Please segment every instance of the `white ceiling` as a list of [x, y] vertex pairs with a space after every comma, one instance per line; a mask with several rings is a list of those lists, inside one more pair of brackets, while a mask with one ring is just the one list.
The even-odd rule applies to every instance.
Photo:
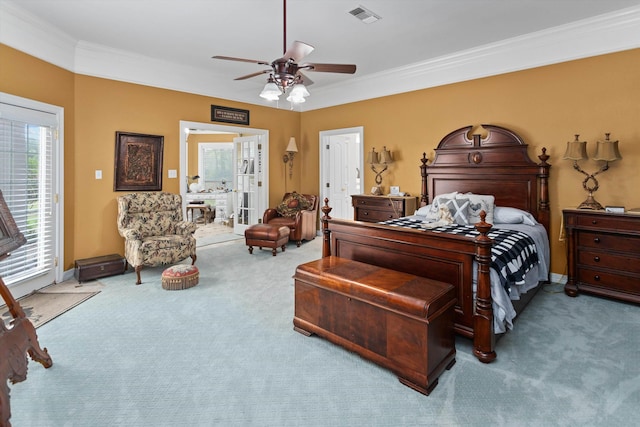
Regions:
[[[303, 62], [357, 64], [355, 75], [312, 72], [306, 73], [315, 83], [308, 88], [312, 95], [302, 111], [494, 74], [640, 46], [640, 0], [288, 0], [287, 5], [287, 46], [296, 39], [312, 45], [316, 48]], [[263, 105], [271, 105], [257, 96], [266, 81], [266, 75], [242, 81], [232, 79], [266, 68], [255, 64], [211, 59], [213, 55], [233, 56], [270, 62], [283, 54], [283, 0], [0, 0], [0, 42], [81, 74], [93, 75]], [[369, 9], [382, 17], [377, 23], [365, 24], [347, 12], [359, 6]], [[281, 101], [278, 108], [289, 108], [288, 103]]]

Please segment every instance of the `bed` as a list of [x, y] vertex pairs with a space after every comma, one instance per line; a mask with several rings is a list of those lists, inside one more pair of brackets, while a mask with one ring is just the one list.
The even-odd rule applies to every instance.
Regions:
[[[485, 221], [487, 212], [483, 209], [481, 220], [471, 225], [475, 233], [455, 234], [417, 227], [413, 228], [386, 223], [372, 223], [331, 218], [328, 200], [322, 208], [323, 256], [333, 255], [451, 283], [457, 288], [455, 332], [473, 340], [473, 353], [481, 362], [488, 363], [496, 358], [495, 344], [497, 335], [504, 331], [496, 329], [494, 311], [496, 294], [491, 279], [495, 272], [491, 267], [494, 242], [490, 236], [500, 228]], [[441, 194], [457, 194], [493, 195], [495, 207], [514, 208], [531, 216], [546, 240], [546, 256], [548, 261], [550, 214], [548, 191], [549, 166], [545, 147], [536, 162], [529, 157], [526, 144], [516, 133], [503, 127], [485, 124], [486, 136], [471, 134], [473, 125], [455, 130], [442, 139], [435, 150], [435, 156], [430, 165], [424, 152], [421, 161], [421, 209], [433, 206], [432, 202]], [[535, 284], [520, 294], [516, 301], [511, 301], [515, 312], [522, 310], [539, 288], [538, 284], [548, 280], [548, 264], [545, 277], [539, 277]]]

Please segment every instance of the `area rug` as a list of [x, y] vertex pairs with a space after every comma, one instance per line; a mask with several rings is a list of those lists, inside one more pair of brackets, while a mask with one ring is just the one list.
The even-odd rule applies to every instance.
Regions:
[[197, 247], [207, 246], [213, 244], [231, 241], [240, 239], [244, 236], [233, 233], [233, 228], [219, 223], [210, 223], [208, 224], [199, 224], [194, 236], [196, 239], [196, 243]]
[[[18, 302], [29, 319], [36, 329], [41, 326], [66, 312], [99, 293], [101, 291], [94, 291], [90, 292], [36, 292], [19, 299]], [[0, 316], [7, 325], [13, 318], [7, 306], [0, 306]]]

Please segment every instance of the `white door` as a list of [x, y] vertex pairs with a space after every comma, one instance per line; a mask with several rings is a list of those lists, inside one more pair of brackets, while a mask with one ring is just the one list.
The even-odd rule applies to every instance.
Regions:
[[264, 183], [266, 157], [260, 134], [251, 136], [234, 138], [234, 161], [236, 173], [234, 180], [234, 234], [244, 234], [244, 230], [251, 225], [261, 222], [263, 212], [266, 208], [267, 198]]
[[14, 297], [18, 298], [63, 279], [63, 248], [62, 195], [61, 158], [62, 148], [63, 108], [0, 93], [0, 189], [17, 226], [27, 240], [25, 244], [12, 252], [10, 256], [0, 262], [0, 275], [11, 290]]
[[321, 184], [321, 201], [328, 197], [329, 205], [332, 209], [330, 213], [331, 218], [353, 219], [353, 209], [351, 199], [351, 194], [361, 194], [363, 181], [363, 127], [343, 129], [320, 132]]

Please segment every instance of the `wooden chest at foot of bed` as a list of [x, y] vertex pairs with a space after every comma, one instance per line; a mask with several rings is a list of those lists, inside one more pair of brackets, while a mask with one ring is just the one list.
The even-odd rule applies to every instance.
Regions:
[[295, 275], [295, 302], [294, 329], [305, 335], [316, 334], [394, 372], [402, 383], [424, 394], [428, 395], [438, 383], [438, 377], [455, 363], [454, 320], [455, 290], [452, 285], [441, 282], [338, 257], [330, 256], [298, 266]]
[[127, 268], [127, 262], [125, 258], [117, 254], [108, 255], [90, 258], [76, 260], [75, 263], [74, 278], [80, 283], [89, 280], [125, 273]]

